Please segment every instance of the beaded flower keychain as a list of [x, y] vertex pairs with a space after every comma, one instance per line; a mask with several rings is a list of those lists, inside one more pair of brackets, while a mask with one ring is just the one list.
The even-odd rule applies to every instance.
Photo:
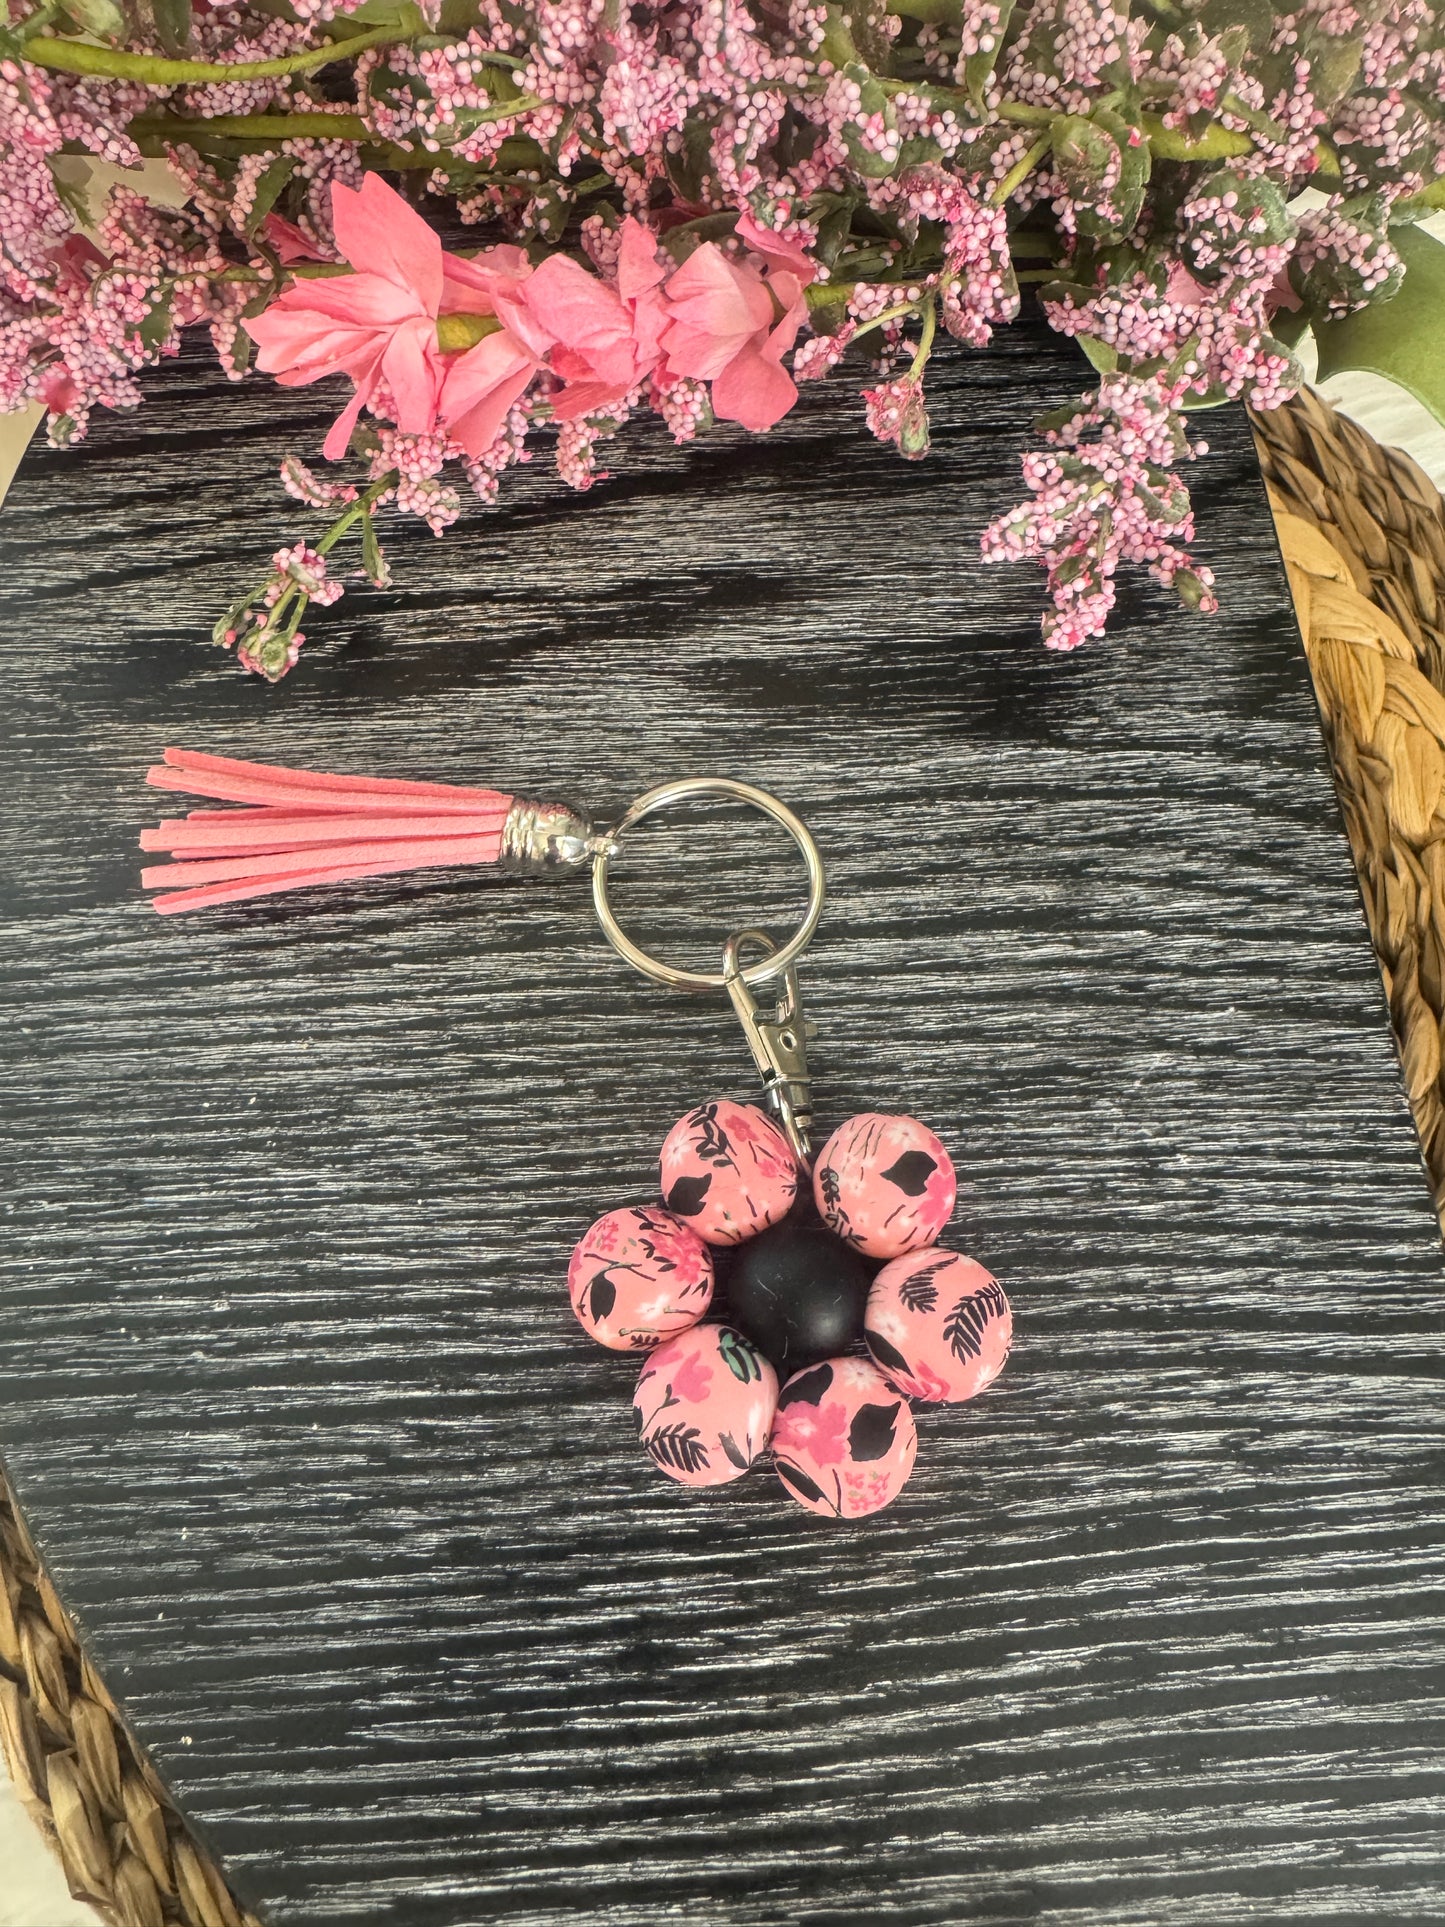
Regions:
[[[155, 786], [245, 806], [171, 820], [141, 834], [142, 847], [174, 859], [142, 872], [162, 914], [411, 868], [475, 863], [542, 872], [591, 871], [594, 909], [607, 940], [642, 974], [672, 990], [727, 993], [763, 1081], [762, 1106], [716, 1097], [693, 1108], [668, 1131], [660, 1152], [661, 1202], [607, 1211], [577, 1242], [567, 1273], [575, 1318], [605, 1348], [648, 1354], [633, 1397], [643, 1446], [660, 1472], [689, 1487], [730, 1483], [769, 1455], [785, 1491], [809, 1510], [835, 1518], [859, 1518], [891, 1503], [912, 1473], [918, 1441], [911, 1403], [956, 1403], [975, 1397], [999, 1374], [1011, 1346], [1012, 1315], [1001, 1285], [975, 1260], [937, 1245], [956, 1203], [954, 1166], [939, 1139], [914, 1117], [864, 1112], [838, 1125], [814, 1161], [807, 1043], [814, 1030], [803, 1010], [796, 966], [820, 923], [826, 888], [823, 861], [803, 820], [768, 792], [725, 777], [697, 777], [664, 783], [637, 798], [612, 828], [601, 831], [568, 807], [456, 786], [299, 771], [170, 749], [146, 779]], [[806, 864], [809, 898], [801, 923], [782, 944], [758, 928], [729, 934], [716, 972], [686, 970], [649, 954], [622, 929], [610, 901], [610, 867], [630, 829], [666, 806], [700, 797], [739, 800], [771, 818], [791, 836]], [[771, 1011], [753, 992], [774, 986]]]

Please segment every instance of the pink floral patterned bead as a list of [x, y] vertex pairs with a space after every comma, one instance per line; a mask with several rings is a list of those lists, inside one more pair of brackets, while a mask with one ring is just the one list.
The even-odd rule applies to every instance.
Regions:
[[735, 1245], [780, 1221], [792, 1207], [798, 1188], [798, 1168], [785, 1136], [760, 1108], [723, 1099], [701, 1104], [681, 1118], [668, 1134], [661, 1152], [661, 1183], [665, 1205], [711, 1245]]
[[940, 1140], [917, 1119], [904, 1115], [865, 1113], [849, 1119], [834, 1132], [817, 1160], [814, 1178], [815, 1198], [820, 1215], [832, 1231], [866, 1255], [877, 1258], [893, 1258], [932, 1244], [952, 1214], [957, 1194], [953, 1165]]
[[884, 1267], [872, 1282], [865, 1318], [865, 1341], [875, 1361], [892, 1384], [911, 1397], [930, 1402], [962, 1402], [975, 1396], [997, 1377], [1010, 1351], [1013, 1323], [1007, 1298], [1000, 1284], [974, 1259], [935, 1248], [898, 1258]]
[[569, 1266], [568, 1287], [573, 1309], [584, 1329], [602, 1345], [616, 1350], [648, 1349], [696, 1324], [708, 1309], [713, 1293], [714, 1275], [711, 1255], [703, 1241], [681, 1221], [659, 1208], [612, 1210], [596, 1221], [575, 1247]]
[[772, 1445], [778, 1475], [789, 1494], [808, 1509], [828, 1517], [857, 1518], [879, 1510], [894, 1500], [912, 1472], [918, 1446], [914, 1417], [908, 1403], [870, 1362], [854, 1358], [839, 1358], [805, 1369], [787, 1380], [779, 1396]]
[[740, 1332], [719, 1324], [702, 1324], [668, 1341], [652, 1354], [642, 1370], [634, 1398], [643, 1445], [660, 1471], [679, 1483], [691, 1486], [720, 1485], [740, 1477], [767, 1447], [778, 1399], [778, 1380], [773, 1368]]

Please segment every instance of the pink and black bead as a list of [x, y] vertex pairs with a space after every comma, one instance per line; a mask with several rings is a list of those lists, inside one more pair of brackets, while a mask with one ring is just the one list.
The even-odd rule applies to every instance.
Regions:
[[584, 1329], [602, 1345], [616, 1350], [648, 1349], [697, 1323], [709, 1308], [715, 1284], [711, 1252], [694, 1231], [660, 1207], [612, 1210], [596, 1221], [574, 1249], [568, 1271], [568, 1287], [573, 1309]]
[[859, 1518], [880, 1510], [895, 1499], [912, 1472], [917, 1450], [916, 1425], [908, 1402], [868, 1360], [847, 1356], [821, 1363], [790, 1377], [780, 1392], [772, 1442], [776, 1469], [787, 1493], [812, 1512], [836, 1518]]
[[799, 1173], [793, 1153], [780, 1128], [758, 1107], [717, 1098], [696, 1107], [676, 1123], [664, 1141], [660, 1160], [662, 1193], [667, 1209], [689, 1224], [709, 1245], [737, 1245], [787, 1217], [799, 1190]]
[[724, 1325], [708, 1323], [697, 1326], [655, 1350], [643, 1368], [634, 1397], [642, 1445], [660, 1471], [680, 1484], [706, 1486], [727, 1483], [747, 1472], [768, 1446], [778, 1399], [778, 1378], [772, 1366], [740, 1333]]
[[814, 1175], [814, 1195], [819, 1214], [832, 1231], [868, 1257], [890, 1259], [933, 1244], [952, 1214], [957, 1196], [953, 1164], [940, 1140], [915, 1117], [869, 1113], [851, 1117], [833, 1133], [817, 1159]]
[[962, 1402], [974, 1397], [999, 1375], [1012, 1342], [1012, 1316], [1006, 1295], [996, 1279], [973, 1259], [935, 1247], [893, 1260], [876, 1275], [868, 1297], [864, 1337], [871, 1356], [892, 1384], [909, 1396], [927, 1402]]

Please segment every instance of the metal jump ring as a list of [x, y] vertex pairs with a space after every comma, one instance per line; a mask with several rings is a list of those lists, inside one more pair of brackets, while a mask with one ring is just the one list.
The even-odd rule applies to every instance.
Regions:
[[649, 978], [670, 987], [704, 991], [726, 988], [729, 980], [726, 973], [690, 971], [656, 959], [629, 938], [616, 919], [608, 894], [609, 866], [624, 834], [647, 816], [671, 804], [697, 796], [724, 796], [742, 801], [776, 821], [792, 838], [806, 863], [810, 898], [802, 920], [792, 935], [774, 951], [738, 973], [743, 983], [756, 986], [782, 976], [804, 951], [816, 930], [825, 901], [826, 881], [823, 862], [813, 838], [804, 822], [776, 797], [750, 784], [724, 777], [692, 777], [658, 785], [637, 798], [610, 832], [597, 843], [593, 860], [593, 896], [598, 919], [607, 938], [622, 957]]

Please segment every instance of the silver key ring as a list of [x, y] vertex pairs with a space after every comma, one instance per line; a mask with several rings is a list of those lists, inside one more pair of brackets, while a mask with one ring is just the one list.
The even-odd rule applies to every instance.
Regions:
[[608, 891], [610, 864], [626, 832], [650, 815], [674, 803], [697, 797], [722, 796], [746, 803], [779, 824], [793, 840], [804, 859], [810, 896], [805, 914], [792, 935], [769, 954], [736, 973], [741, 982], [750, 986], [767, 983], [785, 975], [810, 943], [820, 919], [826, 896], [826, 877], [822, 858], [807, 826], [792, 810], [771, 794], [745, 782], [723, 777], [690, 777], [659, 785], [636, 798], [613, 829], [593, 844], [592, 878], [594, 906], [604, 934], [622, 957], [648, 978], [670, 987], [699, 991], [726, 989], [731, 980], [725, 972], [695, 972], [665, 962], [641, 948], [623, 930], [613, 910]]

